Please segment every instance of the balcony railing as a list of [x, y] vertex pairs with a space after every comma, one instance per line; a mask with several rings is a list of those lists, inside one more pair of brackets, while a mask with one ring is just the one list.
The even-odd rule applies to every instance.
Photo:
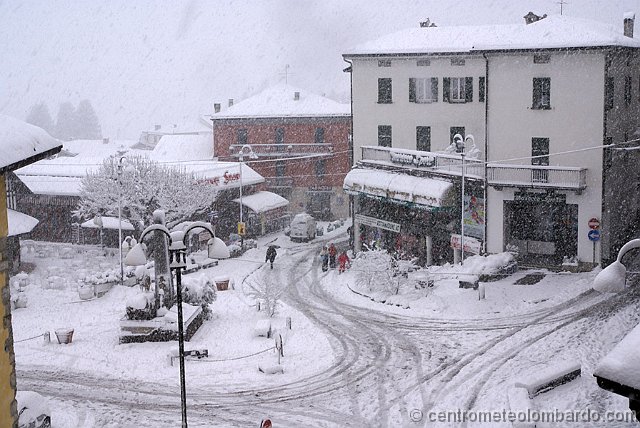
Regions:
[[496, 187], [522, 187], [563, 189], [581, 191], [586, 188], [586, 175], [587, 169], [576, 167], [566, 167], [523, 165], [489, 164], [487, 167], [487, 181], [489, 185]]
[[[308, 143], [284, 143], [280, 144], [249, 144], [255, 154], [261, 157], [275, 157], [294, 156], [315, 155], [313, 154], [327, 155], [333, 153], [333, 145], [329, 143], [308, 144]], [[239, 156], [239, 152], [244, 145], [234, 144], [230, 146], [230, 156], [238, 158]]]
[[[462, 157], [458, 154], [451, 154], [419, 151], [404, 149], [399, 149], [375, 146], [362, 146], [362, 164], [379, 164], [402, 168], [425, 171], [434, 175], [451, 176], [460, 176], [462, 172]], [[471, 179], [484, 179], [484, 163], [479, 160], [465, 157], [465, 176]]]

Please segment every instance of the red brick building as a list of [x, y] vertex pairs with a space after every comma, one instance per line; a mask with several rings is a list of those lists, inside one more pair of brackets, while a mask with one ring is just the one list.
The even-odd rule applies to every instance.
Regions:
[[[237, 161], [244, 145], [243, 161], [266, 179], [266, 189], [282, 196], [290, 201], [289, 209], [292, 215], [301, 212], [308, 212], [318, 219], [329, 220], [349, 217], [348, 197], [344, 193], [342, 187], [344, 178], [351, 168], [350, 143], [351, 118], [349, 105], [338, 103], [332, 100], [285, 85], [279, 84], [236, 104], [229, 100], [229, 106], [222, 111], [217, 103], [211, 119], [213, 123], [214, 155], [224, 161]], [[257, 159], [250, 159], [249, 148], [257, 155]]]

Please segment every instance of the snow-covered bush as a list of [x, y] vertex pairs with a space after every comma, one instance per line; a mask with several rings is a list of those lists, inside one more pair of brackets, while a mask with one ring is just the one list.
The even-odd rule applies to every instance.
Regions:
[[391, 255], [384, 250], [361, 251], [355, 258], [352, 263], [352, 272], [357, 272], [356, 279], [356, 283], [359, 287], [368, 291], [381, 292], [387, 292], [391, 294], [397, 294], [399, 286], [399, 279], [395, 278], [396, 272], [394, 260]]
[[103, 284], [111, 282], [117, 282], [120, 280], [120, 276], [119, 269], [112, 269], [107, 271], [97, 273], [85, 276], [83, 282], [90, 284]]
[[195, 305], [201, 305], [214, 302], [217, 298], [216, 288], [214, 282], [204, 274], [199, 276], [182, 277], [182, 292], [183, 302]]
[[273, 317], [276, 314], [278, 303], [283, 294], [286, 289], [286, 282], [278, 282], [271, 277], [264, 277], [259, 281], [254, 280], [250, 281], [248, 280], [243, 283], [243, 290], [245, 294], [258, 302], [260, 310], [265, 311], [269, 317]]
[[126, 303], [126, 312], [129, 320], [149, 320], [155, 317], [156, 315], [154, 307], [154, 293], [149, 292], [147, 293], [139, 293], [129, 298]]

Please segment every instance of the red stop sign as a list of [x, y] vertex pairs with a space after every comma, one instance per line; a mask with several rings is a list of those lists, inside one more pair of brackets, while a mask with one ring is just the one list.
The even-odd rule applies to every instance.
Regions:
[[588, 223], [589, 228], [592, 229], [597, 229], [600, 227], [600, 223], [599, 219], [595, 218], [591, 218]]

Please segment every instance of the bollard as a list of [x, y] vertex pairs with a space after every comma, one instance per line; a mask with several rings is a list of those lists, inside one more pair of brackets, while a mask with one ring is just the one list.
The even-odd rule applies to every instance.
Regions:
[[292, 322], [291, 317], [286, 317], [286, 326], [290, 331], [292, 328]]
[[44, 332], [43, 336], [44, 340], [45, 345], [46, 344], [50, 343], [50, 332], [46, 331], [48, 332]]
[[485, 298], [485, 285], [484, 283], [480, 283], [478, 287], [478, 300], [484, 300]]

